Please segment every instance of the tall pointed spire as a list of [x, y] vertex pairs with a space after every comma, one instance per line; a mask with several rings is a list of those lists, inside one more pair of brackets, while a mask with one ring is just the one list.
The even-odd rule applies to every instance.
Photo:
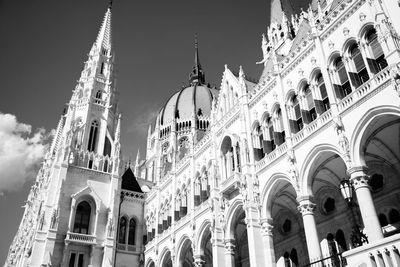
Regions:
[[99, 49], [99, 48], [103, 48], [107, 50], [105, 51], [110, 51], [112, 47], [112, 37], [111, 24], [112, 12], [111, 14], [112, 6], [112, 1], [110, 1], [101, 26], [96, 39], [94, 46]]
[[205, 76], [200, 64], [198, 49], [198, 45], [197, 34], [195, 36], [195, 52], [194, 65], [191, 73], [190, 74], [190, 78], [189, 80], [191, 85], [198, 84], [204, 84], [205, 82]]

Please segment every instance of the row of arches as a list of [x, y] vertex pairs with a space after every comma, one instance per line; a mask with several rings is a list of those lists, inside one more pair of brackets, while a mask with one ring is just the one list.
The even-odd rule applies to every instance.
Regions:
[[[400, 154], [399, 146], [400, 126], [400, 110], [395, 107], [382, 107], [372, 109], [360, 120], [352, 134], [351, 147], [353, 164], [363, 164], [363, 169], [358, 168], [357, 177], [361, 176], [368, 182], [367, 186], [354, 184], [353, 211], [341, 194], [339, 185], [342, 179], [353, 178], [353, 172], [346, 164], [338, 148], [325, 144], [318, 145], [308, 153], [300, 170], [300, 180], [298, 185], [286, 173], [276, 173], [268, 177], [261, 194], [261, 226], [265, 232], [263, 238], [268, 241], [259, 244], [254, 248], [264, 255], [268, 254], [277, 266], [303, 266], [317, 259], [326, 258], [323, 263], [332, 266], [339, 266], [343, 263], [342, 252], [353, 248], [352, 235], [355, 226], [361, 227], [370, 241], [379, 240], [379, 233], [388, 236], [400, 232], [400, 214], [398, 208], [400, 196]], [[226, 213], [224, 239], [215, 242], [223, 242], [225, 261], [230, 261], [232, 266], [250, 266], [249, 242], [255, 242], [249, 239], [245, 208], [239, 197], [234, 199]], [[201, 227], [195, 240], [195, 250], [189, 251], [189, 247], [181, 244], [192, 241], [178, 241], [176, 256], [179, 261], [183, 259], [189, 264], [184, 266], [194, 266], [192, 262], [201, 261], [207, 266], [215, 257], [210, 232]], [[370, 211], [374, 209], [376, 218], [370, 217], [366, 220], [363, 212], [366, 208]], [[377, 228], [371, 230], [371, 221], [376, 219], [378, 223]], [[369, 201], [365, 197], [368, 193], [372, 201], [372, 206], [368, 206]], [[181, 255], [194, 255], [189, 260]], [[221, 247], [220, 243], [214, 247]]]
[[[286, 108], [287, 118], [283, 117], [279, 103], [275, 104], [271, 112], [266, 112], [262, 117], [261, 122], [255, 121], [252, 127], [252, 133], [255, 159], [259, 160], [276, 149], [280, 145], [285, 142], [285, 129], [284, 124], [287, 124], [291, 134], [295, 134], [302, 130], [304, 126], [310, 124], [320, 116], [330, 109], [332, 101], [337, 101], [329, 98], [329, 95], [333, 96], [339, 101], [348, 95], [376, 74], [388, 66], [382, 47], [378, 40], [378, 36], [376, 30], [372, 24], [366, 24], [360, 33], [360, 40], [358, 43], [353, 37], [346, 41], [341, 52], [337, 51], [333, 52], [328, 60], [328, 72], [323, 72], [317, 68], [313, 70], [309, 80], [303, 79], [300, 81], [295, 89], [289, 90], [286, 97]], [[330, 88], [334, 91], [329, 93]], [[329, 86], [325, 85], [329, 82]]]

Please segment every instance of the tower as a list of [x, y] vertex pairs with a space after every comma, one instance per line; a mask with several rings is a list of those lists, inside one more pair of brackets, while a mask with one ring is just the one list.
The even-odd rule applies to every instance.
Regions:
[[96, 39], [91, 49], [71, 98], [59, 122], [53, 142], [44, 160], [35, 182], [30, 191], [21, 223], [9, 251], [5, 266], [111, 266], [114, 260], [115, 232], [121, 183], [119, 178], [120, 156], [120, 115], [117, 109], [117, 101], [115, 85], [114, 58], [111, 23], [112, 7], [110, 2]]

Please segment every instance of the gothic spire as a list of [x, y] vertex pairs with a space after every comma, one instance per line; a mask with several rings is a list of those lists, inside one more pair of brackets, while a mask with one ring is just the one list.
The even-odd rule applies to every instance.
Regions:
[[110, 1], [102, 23], [95, 42], [94, 47], [95, 45], [98, 49], [100, 48], [104, 48], [107, 52], [111, 50], [112, 46], [112, 42], [111, 19], [112, 15], [111, 11], [112, 7], [112, 1]]
[[191, 85], [198, 84], [204, 84], [205, 82], [205, 77], [204, 73], [200, 64], [198, 49], [198, 45], [197, 34], [195, 36], [195, 52], [194, 65], [191, 73], [190, 74], [190, 78], [189, 80]]

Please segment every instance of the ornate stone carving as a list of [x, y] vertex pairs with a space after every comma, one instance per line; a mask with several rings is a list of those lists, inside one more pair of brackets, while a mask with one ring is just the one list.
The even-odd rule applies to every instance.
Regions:
[[224, 243], [226, 252], [227, 254], [234, 255], [235, 253], [235, 241], [231, 239], [226, 239]]
[[300, 203], [300, 205], [298, 207], [299, 212], [304, 216], [307, 215], [313, 215], [315, 210], [316, 206], [314, 203], [310, 202], [305, 202], [307, 203]]
[[272, 219], [261, 219], [260, 222], [261, 228], [262, 230], [262, 234], [265, 236], [273, 236], [273, 230]]
[[392, 66], [391, 71], [391, 75], [392, 81], [394, 85], [394, 88], [400, 98], [400, 63], [399, 63]]
[[344, 124], [343, 123], [340, 116], [337, 116], [333, 118], [333, 126], [338, 136], [338, 144], [345, 159], [346, 163], [348, 167], [351, 166], [350, 149], [350, 147], [348, 139], [345, 134]]
[[287, 154], [287, 160], [289, 164], [288, 172], [292, 181], [296, 183], [297, 185], [298, 179], [298, 169], [296, 165], [296, 158], [293, 149], [288, 149]]

